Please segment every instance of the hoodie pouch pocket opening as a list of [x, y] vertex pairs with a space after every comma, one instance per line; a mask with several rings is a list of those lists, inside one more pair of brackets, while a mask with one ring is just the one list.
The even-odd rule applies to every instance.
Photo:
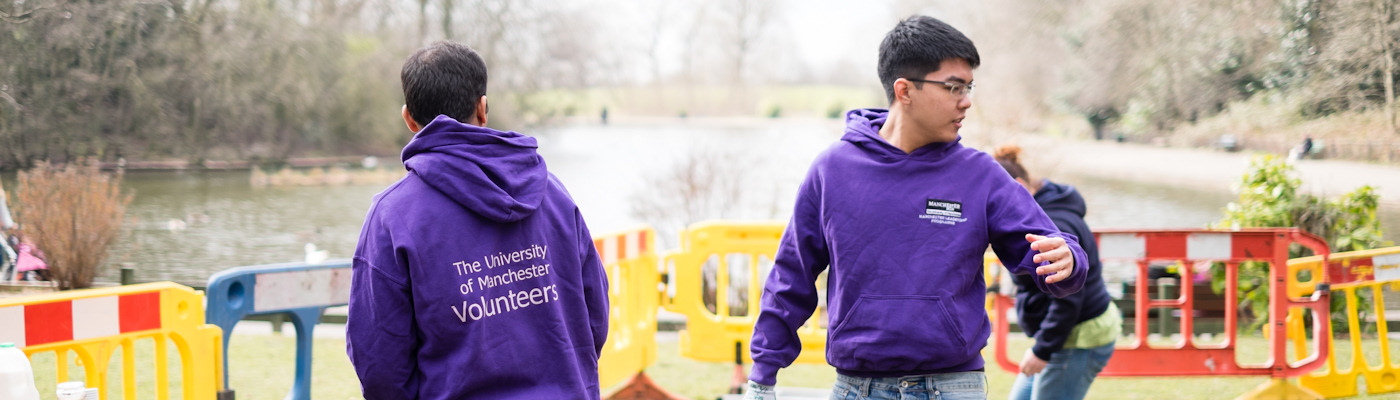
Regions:
[[892, 295], [862, 295], [829, 336], [828, 359], [836, 368], [864, 371], [922, 370], [947, 368], [963, 364], [978, 351], [969, 348], [966, 336], [946, 303], [938, 296]]

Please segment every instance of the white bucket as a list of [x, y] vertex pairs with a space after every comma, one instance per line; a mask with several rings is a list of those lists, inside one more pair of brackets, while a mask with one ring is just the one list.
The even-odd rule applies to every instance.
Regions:
[[35, 383], [32, 367], [28, 358], [15, 344], [8, 343], [0, 343], [0, 399], [27, 400], [36, 400], [40, 399]]
[[87, 396], [86, 394], [87, 390], [83, 381], [71, 381], [58, 384], [56, 393], [58, 400], [85, 400]]

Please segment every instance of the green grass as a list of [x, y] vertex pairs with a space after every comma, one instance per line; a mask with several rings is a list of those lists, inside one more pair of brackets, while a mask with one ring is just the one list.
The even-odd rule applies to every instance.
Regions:
[[[1199, 399], [1231, 397], [1241, 394], [1264, 382], [1263, 378], [1252, 377], [1248, 378], [1107, 378], [1096, 381], [1089, 394], [1089, 399]], [[697, 362], [675, 356], [678, 352], [676, 343], [660, 343], [658, 362], [646, 372], [660, 385], [675, 393], [697, 400], [712, 399], [726, 391], [732, 371], [732, 365]], [[836, 377], [835, 369], [827, 365], [797, 365], [780, 371], [777, 382], [783, 386], [821, 388], [829, 388]], [[988, 399], [1005, 399], [1016, 376], [989, 364], [987, 374], [989, 388]], [[1008, 342], [1009, 354], [1021, 355], [1032, 342], [1024, 338]]]
[[[285, 335], [239, 335], [234, 337], [230, 350], [231, 385], [240, 399], [270, 399], [283, 398], [291, 386], [294, 373], [293, 355], [295, 348], [294, 337]], [[1105, 377], [1096, 381], [1089, 394], [1089, 399], [1183, 399], [1232, 398], [1248, 391], [1267, 381], [1262, 377], [1124, 378]], [[658, 347], [658, 361], [645, 372], [658, 384], [677, 394], [697, 400], [714, 398], [727, 392], [734, 370], [732, 364], [700, 362], [680, 357], [676, 341], [662, 341]], [[343, 339], [316, 339], [314, 346], [312, 397], [316, 399], [359, 399], [359, 384], [345, 353]], [[780, 385], [796, 387], [829, 388], [836, 377], [834, 369], [826, 365], [796, 365], [779, 372]], [[135, 343], [138, 399], [154, 399], [153, 342], [147, 339]], [[41, 353], [33, 358], [38, 386], [43, 399], [54, 399], [54, 355]], [[1014, 379], [1014, 375], [988, 364], [989, 399], [1005, 398]], [[1266, 357], [1265, 341], [1258, 337], [1241, 338], [1236, 357], [1245, 362], [1262, 362]], [[110, 360], [108, 400], [121, 398], [120, 351]], [[171, 399], [180, 399], [179, 388], [180, 377], [178, 358], [171, 347]], [[1380, 353], [1375, 340], [1364, 340], [1362, 353], [1370, 364], [1380, 364]], [[1020, 356], [1032, 342], [1016, 335], [1008, 344], [1009, 354]], [[1348, 362], [1353, 356], [1348, 341], [1338, 340], [1339, 362]], [[81, 380], [85, 376], [70, 356], [70, 379]], [[1392, 344], [1391, 354], [1400, 356], [1400, 339]], [[1390, 395], [1362, 396], [1357, 398], [1395, 398]]]

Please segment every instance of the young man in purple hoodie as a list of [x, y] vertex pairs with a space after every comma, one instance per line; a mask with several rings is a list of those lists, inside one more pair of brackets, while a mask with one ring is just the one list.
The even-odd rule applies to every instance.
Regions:
[[991, 332], [984, 306], [983, 254], [989, 245], [1012, 273], [1037, 276], [1036, 286], [1059, 298], [1078, 291], [1085, 281], [1085, 255], [1074, 236], [1061, 233], [1024, 188], [1017, 184], [988, 154], [961, 145], [958, 132], [971, 102], [974, 69], [980, 60], [974, 44], [956, 29], [932, 17], [916, 16], [900, 22], [881, 42], [878, 73], [890, 102], [890, 110], [866, 109], [848, 112], [845, 137], [816, 158], [799, 190], [793, 216], [783, 235], [762, 298], [751, 346], [753, 363], [747, 393], [748, 398], [771, 398], [778, 370], [791, 364], [802, 350], [796, 331], [818, 306], [817, 275], [829, 268], [827, 303], [829, 318], [826, 357], [839, 373], [832, 398], [857, 399], [985, 399], [986, 387], [981, 351]]
[[347, 329], [347, 350], [367, 399], [598, 399], [600, 395], [597, 361], [606, 338], [608, 323], [607, 277], [579, 210], [557, 178], [548, 172], [533, 137], [487, 128], [487, 76], [484, 62], [471, 48], [455, 42], [437, 42], [413, 53], [401, 71], [405, 102], [401, 116], [414, 136], [401, 155], [409, 174], [374, 197], [353, 260]]

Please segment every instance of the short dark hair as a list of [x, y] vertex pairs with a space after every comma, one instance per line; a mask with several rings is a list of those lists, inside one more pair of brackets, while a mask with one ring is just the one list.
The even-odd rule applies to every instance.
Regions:
[[401, 79], [406, 107], [413, 120], [421, 126], [425, 126], [439, 115], [445, 115], [465, 123], [474, 116], [479, 99], [486, 94], [487, 72], [483, 59], [467, 45], [450, 41], [439, 41], [415, 51], [405, 62], [401, 71]]
[[894, 103], [894, 82], [899, 78], [918, 79], [938, 70], [944, 60], [959, 58], [966, 60], [973, 69], [980, 65], [980, 58], [974, 44], [961, 32], [944, 22], [935, 18], [926, 16], [912, 16], [898, 23], [886, 36], [881, 43], [879, 51], [878, 74], [889, 101]]

